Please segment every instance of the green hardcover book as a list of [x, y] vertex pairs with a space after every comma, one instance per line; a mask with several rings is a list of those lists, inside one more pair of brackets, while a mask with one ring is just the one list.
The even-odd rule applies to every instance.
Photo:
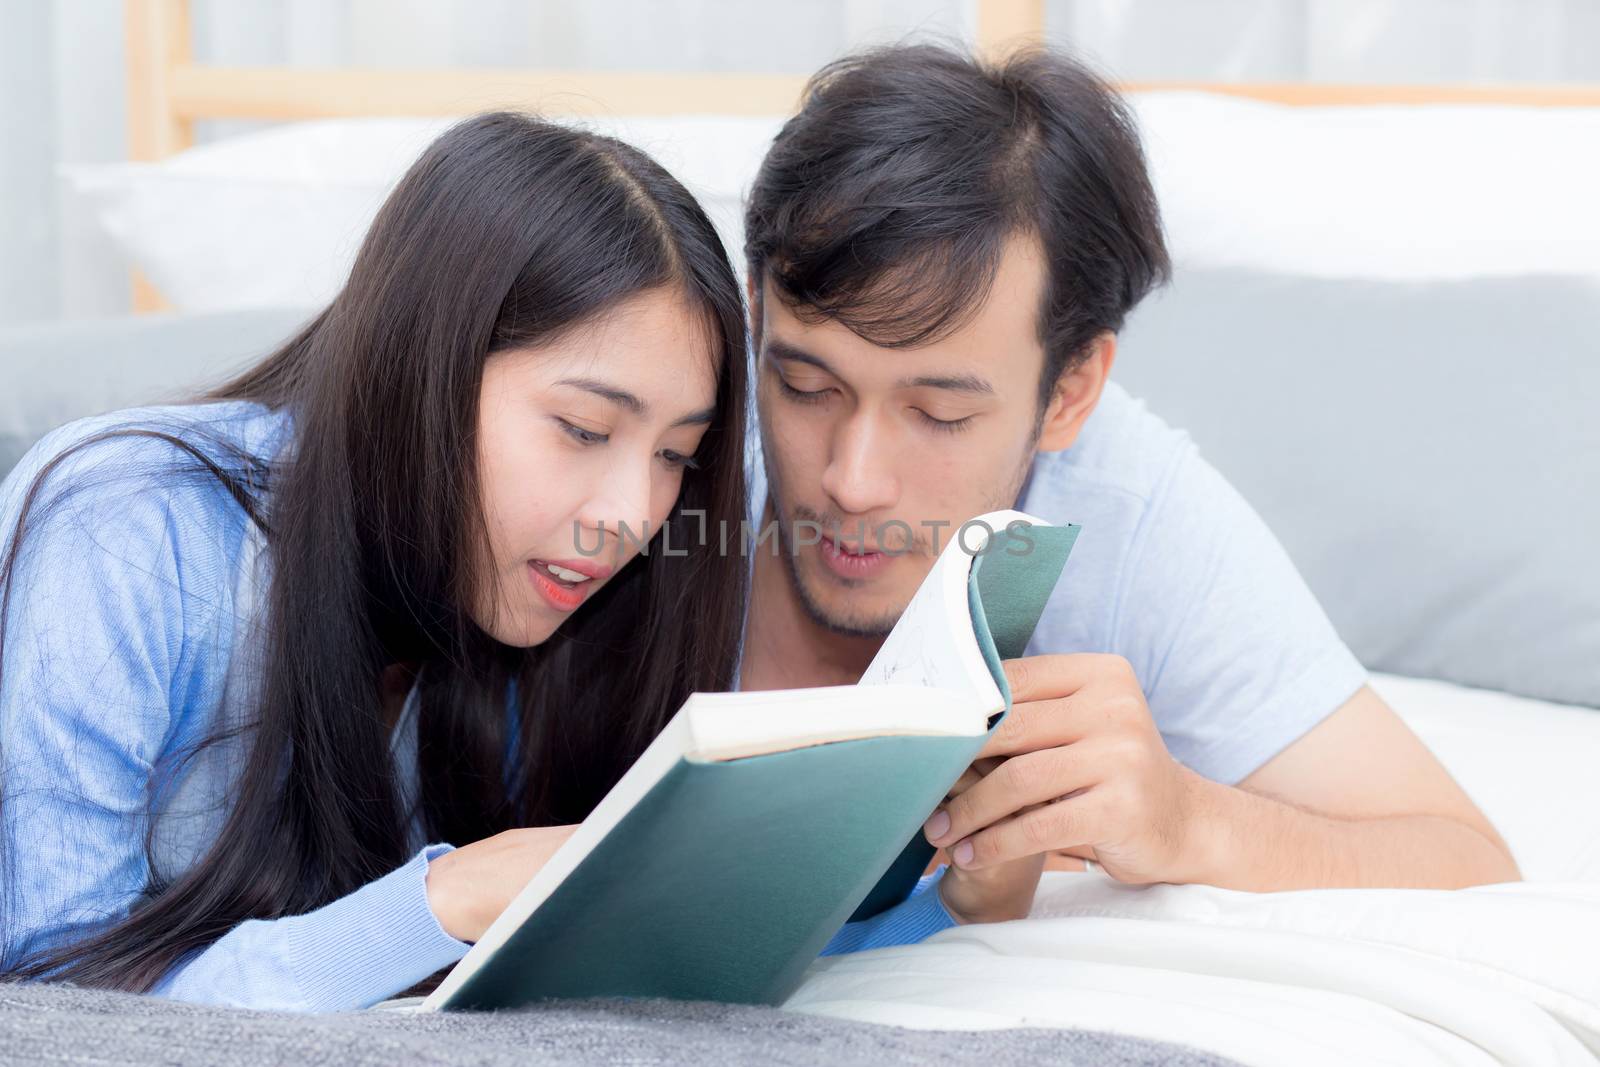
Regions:
[[551, 997], [628, 996], [780, 1004], [843, 922], [904, 900], [932, 854], [919, 828], [971, 761], [1010, 704], [999, 662], [1022, 653], [1079, 531], [1006, 510], [981, 517], [994, 536], [975, 526], [945, 549], [858, 685], [817, 689], [693, 695], [636, 763], [421, 1006], [421, 1010], [493, 1009]]

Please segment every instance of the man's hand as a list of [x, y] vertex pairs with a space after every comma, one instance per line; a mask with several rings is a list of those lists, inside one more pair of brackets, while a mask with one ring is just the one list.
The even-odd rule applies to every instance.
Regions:
[[1186, 880], [1194, 865], [1196, 809], [1203, 794], [1198, 777], [1171, 757], [1152, 718], [1136, 676], [1125, 658], [1106, 655], [1040, 655], [1003, 664], [1013, 697], [1012, 710], [980, 755], [1004, 760], [940, 809], [924, 826], [930, 843], [948, 848], [954, 867], [975, 872], [1055, 851], [1091, 857], [1116, 879], [1134, 884]]
[[[929, 841], [947, 849], [954, 867], [946, 876], [1016, 868], [1023, 858], [1049, 852], [1090, 858], [1124, 883], [1199, 883], [1251, 891], [1340, 887], [1453, 888], [1518, 879], [1517, 865], [1492, 825], [1421, 742], [1369, 687], [1363, 689], [1235, 787], [1214, 782], [1178, 764], [1167, 751], [1131, 667], [1120, 657], [1081, 654], [1037, 656], [1005, 663], [1014, 708], [980, 755], [1003, 760], [946, 803], [924, 826]], [[1014, 885], [996, 875], [998, 900], [1015, 899]], [[975, 897], [988, 882], [965, 882]]]
[[[960, 923], [988, 923], [1024, 918], [1029, 912], [1046, 859], [1042, 854], [977, 869], [965, 869], [951, 865], [937, 885], [946, 910]], [[997, 758], [979, 758], [962, 776], [951, 790], [948, 799], [961, 795], [1005, 761]]]

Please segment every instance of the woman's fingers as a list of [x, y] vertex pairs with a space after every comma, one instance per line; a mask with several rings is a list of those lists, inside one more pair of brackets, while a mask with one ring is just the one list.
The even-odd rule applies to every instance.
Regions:
[[462, 941], [475, 942], [577, 828], [576, 825], [511, 829], [437, 857], [429, 863], [425, 891], [430, 908], [446, 933]]
[[938, 890], [947, 909], [957, 921], [965, 923], [1006, 921], [1026, 917], [1030, 909], [1044, 865], [1044, 857], [1039, 855], [978, 870], [948, 869], [938, 884]]

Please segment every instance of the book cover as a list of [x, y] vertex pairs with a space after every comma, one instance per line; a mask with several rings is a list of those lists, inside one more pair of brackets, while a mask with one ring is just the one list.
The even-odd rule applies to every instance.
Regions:
[[919, 829], [972, 759], [1010, 704], [1000, 662], [1024, 649], [1076, 538], [1078, 526], [1050, 526], [1013, 511], [983, 516], [995, 530], [984, 553], [973, 558], [954, 543], [943, 553], [859, 685], [862, 700], [878, 685], [932, 686], [963, 699], [975, 714], [973, 732], [963, 736], [896, 734], [822, 743], [736, 759], [672, 758], [636, 802], [602, 801], [621, 816], [587, 841], [569, 840], [569, 866], [526, 902], [519, 898], [423, 1005], [424, 1010], [491, 1009], [552, 997], [633, 996], [776, 1004], [789, 996], [819, 952], [848, 919], [874, 914], [906, 897], [932, 854]]

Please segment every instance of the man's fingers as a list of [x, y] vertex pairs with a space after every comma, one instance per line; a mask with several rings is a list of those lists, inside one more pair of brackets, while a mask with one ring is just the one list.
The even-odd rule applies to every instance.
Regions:
[[1067, 697], [1095, 680], [1134, 675], [1132, 669], [1124, 657], [1095, 653], [1069, 653], [1040, 655], [1003, 661], [1002, 666], [1014, 703]]
[[946, 800], [960, 795], [965, 792], [978, 782], [983, 779], [984, 775], [969, 767], [951, 788], [947, 794]]
[[1148, 712], [1138, 680], [1127, 660], [1117, 656], [1090, 654], [1036, 656], [1004, 662], [1007, 679], [1013, 681], [1013, 706], [981, 750], [980, 757], [1004, 756], [1072, 744]]
[[924, 830], [931, 844], [939, 845], [956, 841], [1033, 805], [1047, 803], [1091, 784], [1092, 754], [1070, 747], [1049, 749], [1013, 757], [950, 800], [926, 822]]
[[1081, 850], [1093, 836], [1098, 802], [1092, 791], [1032, 809], [955, 843], [949, 850], [952, 862], [962, 870], [977, 870], [1050, 851]]
[[965, 791], [1005, 761], [1000, 758], [978, 758], [963, 773], [947, 794], [946, 800]]
[[980, 751], [979, 758], [1002, 757], [1064, 746], [1080, 740], [1093, 730], [1092, 718], [1084, 714], [1071, 698], [1015, 704]]

